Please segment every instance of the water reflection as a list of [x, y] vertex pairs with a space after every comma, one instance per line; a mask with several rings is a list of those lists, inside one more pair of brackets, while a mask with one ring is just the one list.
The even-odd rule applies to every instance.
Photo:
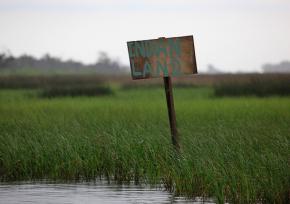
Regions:
[[156, 187], [145, 186], [109, 184], [103, 181], [99, 181], [97, 182], [67, 183], [30, 182], [14, 183], [0, 183], [0, 203], [10, 204], [19, 203], [48, 204], [69, 204], [84, 203], [89, 204], [96, 203], [105, 204], [110, 203], [114, 204], [137, 203], [203, 203], [197, 201], [189, 200], [179, 197], [175, 197], [171, 194]]

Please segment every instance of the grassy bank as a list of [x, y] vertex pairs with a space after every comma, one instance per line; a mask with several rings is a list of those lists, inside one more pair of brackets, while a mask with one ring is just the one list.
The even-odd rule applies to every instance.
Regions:
[[160, 88], [152, 89], [120, 89], [113, 95], [107, 95], [100, 97], [67, 97], [50, 99], [38, 98], [38, 90], [0, 90], [0, 180], [14, 180], [46, 178], [51, 179], [90, 179], [102, 176], [122, 182], [127, 182], [131, 180], [153, 184], [161, 182], [170, 190], [182, 195], [212, 197], [221, 203], [226, 200], [236, 203], [251, 203], [260, 201], [271, 203], [282, 203], [290, 187], [290, 97], [280, 98], [276, 97], [266, 98], [245, 97], [237, 98], [214, 98], [212, 88], [179, 88], [174, 90], [178, 127], [181, 138], [182, 153], [177, 157], [172, 149], [165, 101], [164, 90]]

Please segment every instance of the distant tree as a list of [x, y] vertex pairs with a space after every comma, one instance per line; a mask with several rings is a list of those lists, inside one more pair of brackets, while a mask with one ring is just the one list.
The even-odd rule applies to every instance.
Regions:
[[97, 62], [97, 63], [102, 64], [110, 64], [111, 62], [111, 60], [106, 52], [99, 52], [99, 56]]
[[4, 53], [0, 53], [0, 68], [5, 67], [3, 66], [5, 63], [5, 59], [6, 57]]
[[290, 62], [288, 61], [283, 61], [278, 64], [264, 64], [262, 67], [263, 71], [266, 73], [289, 73], [290, 71]]
[[120, 68], [121, 68], [120, 64], [116, 61], [111, 59], [108, 55], [108, 54], [104, 52], [100, 52], [99, 55], [97, 62], [95, 65], [96, 70], [97, 70], [103, 73], [113, 73], [120, 72]]
[[210, 63], [207, 67], [207, 71], [206, 72], [210, 74], [216, 74], [221, 73], [221, 71], [213, 65], [211, 64]]
[[9, 50], [8, 52], [6, 51], [7, 52], [0, 53], [0, 69], [4, 69], [8, 67], [13, 63], [14, 59], [15, 58], [11, 55], [10, 54]]

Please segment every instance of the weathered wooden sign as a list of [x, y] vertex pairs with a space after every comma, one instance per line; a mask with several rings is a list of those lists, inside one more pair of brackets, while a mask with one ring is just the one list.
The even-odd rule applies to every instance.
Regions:
[[127, 42], [128, 51], [130, 60], [131, 74], [133, 79], [141, 79], [159, 77], [172, 77], [184, 75], [197, 73], [197, 69], [195, 55], [194, 47], [193, 36], [183, 36], [185, 37], [162, 38], [150, 40], [138, 41], [133, 41]]
[[172, 142], [176, 150], [179, 152], [180, 147], [179, 142], [179, 138], [177, 129], [175, 112], [172, 88], [171, 77], [197, 73], [197, 70], [194, 47], [193, 36], [183, 36], [185, 37], [160, 38], [152, 40], [134, 41], [127, 42], [127, 44], [129, 55], [132, 79], [143, 79], [157, 77], [163, 77], [166, 97]]

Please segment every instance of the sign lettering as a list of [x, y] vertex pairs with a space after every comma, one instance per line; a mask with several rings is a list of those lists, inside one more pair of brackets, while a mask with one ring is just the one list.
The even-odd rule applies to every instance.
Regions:
[[127, 42], [128, 51], [129, 53], [130, 63], [132, 78], [135, 79], [141, 79], [152, 78], [157, 77], [178, 76], [197, 73], [196, 61], [195, 56], [193, 40], [193, 36], [184, 36], [186, 37], [163, 38], [156, 39], [152, 40], [136, 41]]

